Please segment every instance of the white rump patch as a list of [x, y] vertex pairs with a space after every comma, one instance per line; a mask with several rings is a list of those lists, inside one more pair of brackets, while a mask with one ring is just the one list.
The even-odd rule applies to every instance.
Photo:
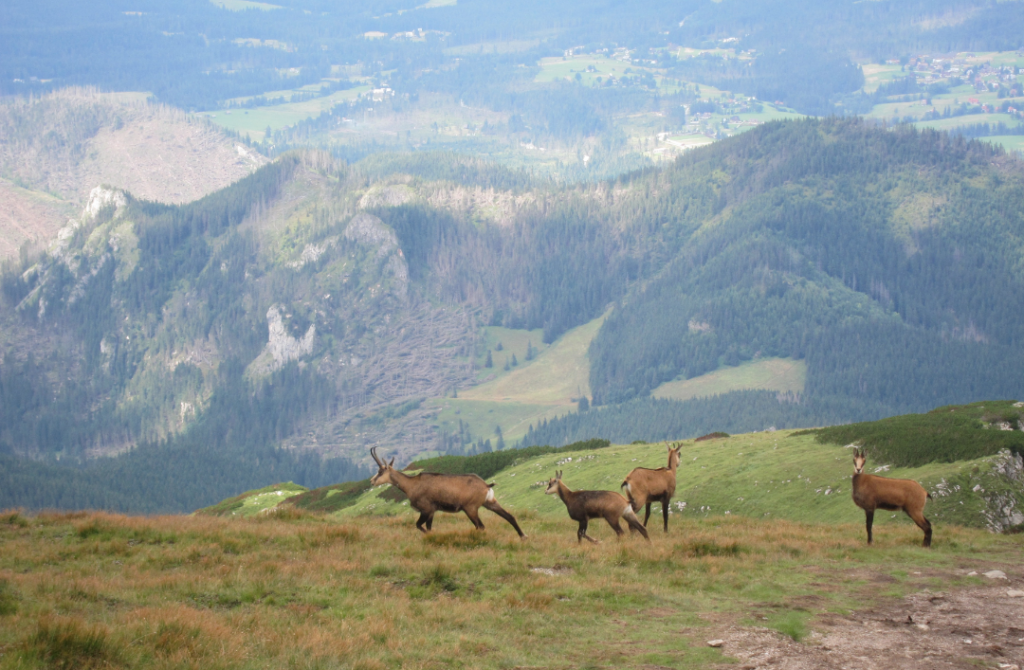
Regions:
[[494, 502], [495, 500], [493, 489], [489, 488], [488, 489], [487, 494], [485, 500], [487, 502]]
[[630, 483], [627, 482], [625, 486], [627, 493], [631, 494], [632, 492]]

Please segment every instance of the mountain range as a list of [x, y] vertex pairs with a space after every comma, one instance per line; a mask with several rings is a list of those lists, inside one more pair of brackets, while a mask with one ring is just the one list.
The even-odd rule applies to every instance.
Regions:
[[[286, 154], [271, 162], [258, 155], [219, 159], [224, 180], [242, 170], [249, 175], [195, 199], [116, 180], [87, 190], [70, 177], [60, 213], [78, 205], [44, 249], [9, 257], [3, 269], [0, 320], [0, 452], [8, 479], [1, 505], [45, 506], [61, 481], [79, 481], [74, 505], [146, 510], [193, 509], [240, 490], [290, 478], [312, 487], [366, 474], [366, 448], [382, 443], [403, 459], [426, 453], [473, 453], [515, 442], [560, 444], [591, 436], [623, 441], [699, 435], [711, 415], [723, 430], [804, 426], [872, 419], [954, 403], [1023, 396], [1024, 186], [1020, 164], [995, 147], [938, 133], [833, 118], [772, 123], [684, 155], [672, 164], [599, 182], [561, 183], [451, 153], [379, 154], [350, 165], [314, 149]], [[719, 387], [715, 399], [666, 391], [781, 362], [797, 373], [786, 385], [736, 382]], [[111, 133], [141, 132], [149, 107]], [[25, 186], [57, 183], [40, 171]]]

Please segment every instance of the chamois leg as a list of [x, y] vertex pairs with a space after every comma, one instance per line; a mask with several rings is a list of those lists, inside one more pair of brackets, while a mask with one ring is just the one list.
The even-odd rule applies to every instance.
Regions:
[[873, 510], [865, 510], [866, 518], [867, 544], [870, 545], [872, 544], [872, 528], [874, 512]]
[[419, 518], [416, 523], [416, 527], [422, 532], [427, 533], [430, 529], [432, 518], [432, 513], [422, 512]]
[[615, 532], [617, 536], [622, 536], [624, 533], [618, 518], [612, 515], [605, 517], [606, 520]]
[[652, 500], [647, 500], [645, 508], [645, 516], [644, 520], [643, 525], [646, 529], [651, 513]]
[[631, 529], [641, 533], [646, 540], [650, 540], [649, 536], [645, 527], [639, 523], [639, 521], [632, 509], [627, 508], [623, 514], [623, 515]]
[[930, 522], [924, 517], [923, 512], [920, 511], [915, 514], [905, 510], [910, 517], [924, 533], [923, 547], [930, 547], [932, 534], [932, 528]]
[[667, 496], [661, 499], [662, 507], [664, 527], [664, 532], [668, 533], [668, 524], [669, 508], [670, 498]]
[[578, 543], [584, 538], [595, 544], [599, 544], [599, 541], [592, 538], [587, 534], [588, 520], [584, 519], [579, 521], [578, 538]]
[[484, 530], [484, 525], [480, 519], [477, 508], [471, 508], [467, 507], [463, 510], [474, 525], [476, 529], [480, 530]]
[[484, 503], [484, 507], [489, 510], [500, 516], [513, 526], [521, 539], [526, 537], [520, 528], [514, 516], [505, 510], [495, 501], [489, 501]]

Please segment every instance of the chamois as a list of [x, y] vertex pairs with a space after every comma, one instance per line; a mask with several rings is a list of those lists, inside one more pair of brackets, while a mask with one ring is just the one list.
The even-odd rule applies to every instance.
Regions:
[[378, 466], [378, 472], [370, 480], [371, 485], [391, 484], [402, 491], [408, 498], [412, 507], [421, 513], [415, 527], [425, 533], [431, 530], [433, 518], [436, 511], [456, 513], [463, 510], [478, 530], [484, 530], [484, 525], [478, 516], [478, 508], [483, 507], [497, 514], [509, 522], [522, 539], [526, 537], [513, 516], [501, 507], [496, 500], [492, 488], [494, 484], [488, 484], [476, 474], [456, 475], [426, 473], [410, 476], [394, 468], [394, 456], [388, 464], [378, 457], [375, 446], [370, 452]]
[[664, 468], [652, 469], [639, 467], [632, 470], [626, 477], [620, 486], [626, 488], [627, 495], [632, 508], [637, 513], [644, 505], [646, 509], [643, 525], [647, 526], [651, 512], [651, 505], [653, 501], [661, 501], [665, 533], [668, 529], [669, 504], [676, 487], [676, 473], [680, 460], [681, 442], [668, 447], [668, 466]]
[[585, 538], [595, 544], [599, 542], [586, 534], [589, 518], [604, 518], [619, 537], [624, 533], [619, 522], [621, 518], [625, 518], [632, 531], [639, 531], [649, 542], [649, 536], [644, 526], [640, 523], [627, 499], [617, 492], [611, 491], [593, 491], [587, 490], [572, 492], [561, 480], [562, 472], [557, 470], [555, 478], [550, 479], [545, 493], [549, 495], [558, 495], [565, 504], [571, 519], [578, 521], [579, 525], [577, 534], [578, 542]]
[[865, 510], [868, 545], [872, 544], [872, 529], [874, 510], [879, 509], [892, 511], [903, 510], [924, 532], [923, 547], [930, 547], [932, 534], [931, 524], [922, 514], [927, 500], [932, 497], [917, 481], [902, 479], [892, 479], [863, 473], [866, 456], [866, 452], [859, 448], [854, 451], [855, 472], [852, 478], [852, 497], [856, 505]]

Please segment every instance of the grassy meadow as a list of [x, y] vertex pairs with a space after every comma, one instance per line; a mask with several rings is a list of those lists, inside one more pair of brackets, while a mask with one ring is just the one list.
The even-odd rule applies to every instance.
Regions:
[[747, 362], [734, 367], [724, 367], [696, 378], [665, 382], [651, 392], [653, 397], [685, 400], [697, 397], [708, 397], [736, 390], [753, 389], [761, 389], [802, 394], [806, 380], [806, 363], [800, 360], [773, 358]]
[[341, 520], [286, 512], [246, 519], [202, 516], [141, 518], [95, 513], [20, 515], [13, 512], [0, 517], [0, 668], [622, 668], [699, 668], [729, 660], [727, 651], [706, 646], [723, 622], [772, 627], [798, 640], [807, 635], [820, 615], [847, 611], [926, 588], [946, 589], [983, 582], [965, 573], [971, 567], [1020, 564], [1023, 537], [944, 527], [933, 550], [920, 549], [917, 529], [896, 528], [880, 533], [875, 548], [865, 547], [859, 524], [810, 524], [733, 516], [674, 519], [668, 535], [656, 530], [649, 544], [634, 536], [615, 541], [606, 528], [594, 534], [608, 541], [598, 545], [579, 545], [567, 518], [521, 511], [518, 518], [530, 537], [521, 542], [507, 525], [488, 516], [488, 531], [469, 530], [465, 518], [439, 515], [433, 534], [423, 537], [403, 518], [360, 517]]
[[[677, 487], [671, 508], [670, 525], [681, 519], [741, 516], [756, 519], [780, 518], [805, 523], [863, 523], [864, 513], [851, 502], [852, 451], [846, 447], [819, 443], [813, 433], [785, 430], [738, 435], [719, 439], [683, 441], [682, 459], [677, 476]], [[667, 443], [641, 443], [597, 449], [544, 455], [519, 461], [486, 480], [495, 482], [495, 493], [500, 503], [514, 514], [527, 513], [556, 518], [566, 514], [561, 501], [543, 494], [545, 483], [560, 469], [569, 488], [618, 490], [625, 475], [634, 467], [658, 468], [667, 465]], [[978, 526], [986, 503], [973, 488], [992, 489], [995, 485], [989, 474], [991, 457], [902, 468], [873, 458], [869, 449], [868, 471], [890, 477], [915, 479], [931, 491], [934, 499], [927, 504], [926, 515], [936, 526], [936, 543], [949, 523]], [[406, 502], [389, 495], [389, 487], [368, 489], [335, 514], [340, 518], [397, 515], [412, 528], [417, 515]], [[904, 513], [878, 512], [875, 517], [876, 541], [884, 541], [890, 526], [920, 533]], [[606, 527], [597, 526], [591, 534], [608, 539], [611, 533]], [[652, 515], [661, 516], [660, 502], [652, 507]], [[492, 516], [491, 526], [502, 521]], [[567, 534], [574, 529], [566, 524]]]
[[[795, 641], [808, 641], [836, 617], [886, 607], [904, 595], [982, 587], [986, 570], [1018, 571], [1024, 554], [1024, 534], [1000, 535], [961, 525], [980, 514], [983, 500], [973, 487], [994, 487], [990, 457], [904, 469], [869, 460], [869, 470], [920, 480], [936, 497], [925, 510], [936, 527], [932, 549], [920, 548], [921, 532], [900, 514], [878, 513], [874, 547], [865, 545], [863, 514], [850, 500], [851, 451], [802, 431], [775, 431], [685, 442], [668, 534], [661, 530], [660, 505], [654, 504], [650, 543], [633, 534], [617, 538], [603, 521], [592, 521], [589, 532], [602, 544], [581, 544], [560, 500], [543, 494], [545, 482], [559, 468], [570, 488], [616, 489], [630, 468], [663, 466], [668, 444], [613, 445], [502, 461], [511, 464], [488, 477], [502, 505], [515, 515], [528, 537], [521, 541], [508, 524], [487, 510], [480, 514], [488, 529], [477, 532], [463, 515], [438, 514], [429, 536], [414, 530], [415, 513], [392, 487], [364, 488], [366, 482], [319, 491], [352, 497], [347, 506], [318, 514], [284, 501], [304, 488], [282, 483], [249, 492], [190, 516], [130, 517], [99, 512], [0, 514], [0, 670], [46, 668], [701, 668], [734, 662], [729, 649], [706, 644], [732, 626], [773, 630]], [[970, 412], [1010, 412], [1009, 403], [966, 408]]]

